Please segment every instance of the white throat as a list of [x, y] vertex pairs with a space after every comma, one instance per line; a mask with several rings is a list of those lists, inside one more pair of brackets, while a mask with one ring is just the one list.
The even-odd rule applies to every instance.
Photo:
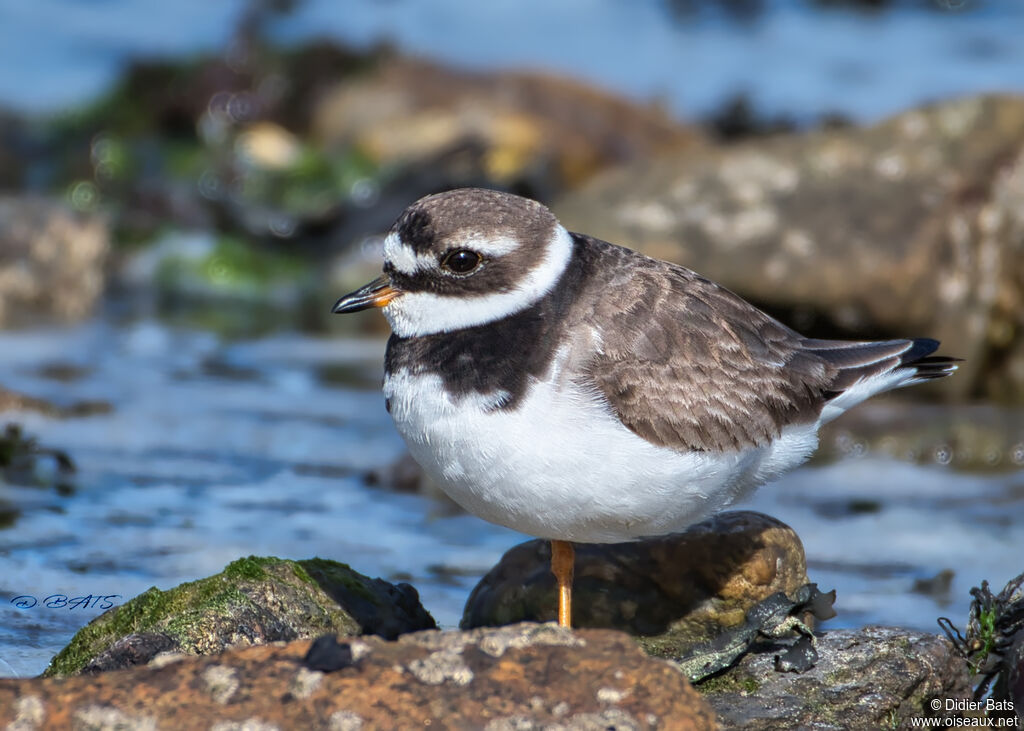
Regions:
[[[408, 292], [392, 300], [383, 310], [395, 334], [401, 337], [420, 336], [457, 330], [498, 320], [528, 307], [549, 292], [567, 267], [573, 251], [573, 240], [568, 231], [560, 225], [556, 225], [555, 230], [545, 249], [544, 257], [526, 273], [516, 287], [510, 291], [472, 297], [439, 295], [426, 292]], [[417, 264], [412, 261], [402, 261], [405, 267], [415, 270]]]

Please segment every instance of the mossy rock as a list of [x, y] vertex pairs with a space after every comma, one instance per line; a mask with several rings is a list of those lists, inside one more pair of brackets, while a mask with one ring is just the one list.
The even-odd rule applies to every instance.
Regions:
[[154, 587], [131, 600], [100, 615], [81, 630], [53, 660], [44, 675], [59, 676], [101, 671], [145, 663], [161, 652], [172, 651], [190, 654], [215, 654], [229, 647], [284, 641], [330, 633], [346, 636], [377, 634], [390, 640], [402, 633], [437, 627], [434, 620], [420, 603], [414, 587], [369, 578], [341, 563], [317, 558], [298, 561], [250, 556], [230, 563], [222, 573], [162, 591]]

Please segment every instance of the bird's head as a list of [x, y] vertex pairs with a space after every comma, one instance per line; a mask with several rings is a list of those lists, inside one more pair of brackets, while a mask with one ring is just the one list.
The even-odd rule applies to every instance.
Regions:
[[410, 337], [457, 330], [500, 319], [530, 306], [553, 287], [567, 266], [573, 247], [572, 238], [547, 208], [532, 200], [505, 193], [480, 189], [460, 189], [422, 198], [403, 212], [384, 240], [384, 275], [338, 300], [332, 312], [347, 313], [380, 306], [397, 336]]

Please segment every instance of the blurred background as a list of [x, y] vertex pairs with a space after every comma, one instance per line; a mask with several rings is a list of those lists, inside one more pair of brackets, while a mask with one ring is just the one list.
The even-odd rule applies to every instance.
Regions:
[[934, 336], [965, 363], [954, 379], [875, 400], [828, 427], [817, 458], [745, 504], [792, 524], [805, 543], [811, 580], [838, 591], [836, 626], [895, 624], [934, 631], [940, 614], [964, 624], [971, 586], [987, 578], [997, 589], [1024, 566], [1024, 277], [1024, 4], [1014, 0], [586, 0], [467, 3], [450, 0], [250, 0], [147, 2], [140, 0], [0, 0], [0, 675], [35, 675], [99, 609], [18, 608], [20, 596], [134, 595], [218, 572], [234, 558], [251, 554], [338, 559], [366, 574], [413, 583], [440, 624], [454, 627], [471, 587], [521, 536], [465, 515], [422, 481], [385, 413], [379, 391], [386, 326], [379, 313], [335, 319], [326, 313], [337, 297], [377, 275], [382, 234], [403, 208], [425, 193], [475, 184], [533, 196], [552, 206], [566, 226], [682, 263], [722, 282], [809, 335], [847, 337]]

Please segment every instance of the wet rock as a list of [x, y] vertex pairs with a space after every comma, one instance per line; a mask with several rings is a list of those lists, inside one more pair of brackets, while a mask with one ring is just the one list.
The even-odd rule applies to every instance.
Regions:
[[757, 136], [767, 136], [790, 132], [794, 132], [797, 128], [796, 121], [781, 114], [770, 118], [759, 115], [755, 110], [753, 101], [747, 93], [740, 93], [726, 99], [719, 108], [705, 121], [717, 140], [728, 143]]
[[251, 557], [233, 562], [221, 574], [180, 585], [166, 592], [154, 588], [99, 616], [76, 634], [69, 645], [56, 656], [44, 675], [58, 676], [115, 669], [148, 662], [160, 653], [214, 654], [227, 648], [312, 637], [327, 632], [348, 636], [375, 634], [394, 639], [398, 634], [436, 627], [433, 619], [420, 604], [416, 590], [406, 584], [393, 585], [380, 579], [370, 579], [337, 562], [315, 559], [299, 561]]
[[111, 412], [114, 408], [110, 402], [99, 400], [75, 400], [65, 403], [59, 403], [8, 390], [0, 386], [0, 412], [10, 411], [15, 412], [34, 412], [57, 418], [87, 416]]
[[951, 569], [942, 569], [934, 576], [927, 578], [920, 578], [915, 580], [910, 591], [933, 597], [940, 601], [949, 601], [953, 580], [955, 576], [955, 572]]
[[[428, 476], [424, 473], [422, 468], [409, 453], [405, 453], [392, 463], [368, 471], [363, 475], [365, 483], [370, 486], [389, 491], [413, 493], [429, 497], [434, 503], [433, 513], [441, 515], [455, 515], [464, 514], [465, 510], [456, 503]], [[374, 387], [380, 384], [378, 377]]]
[[[842, 630], [825, 633], [817, 638], [818, 664], [799, 674], [777, 671], [774, 648], [745, 656], [735, 667], [696, 686], [715, 709], [722, 729], [764, 730], [909, 728], [912, 717], [932, 717], [963, 713], [945, 710], [947, 702], [971, 697], [966, 664], [948, 641], [935, 635], [895, 628], [869, 627], [862, 630]], [[931, 704], [938, 699], [938, 712]]]
[[819, 591], [815, 583], [805, 585], [789, 596], [780, 591], [759, 602], [748, 611], [743, 622], [705, 638], [684, 637], [681, 642], [676, 638], [660, 639], [653, 644], [640, 637], [640, 644], [654, 654], [670, 659], [692, 681], [696, 682], [730, 666], [756, 644], [765, 639], [781, 639], [796, 633], [799, 638], [775, 658], [777, 670], [788, 672], [803, 672], [814, 666], [818, 658], [812, 626], [815, 621], [823, 621], [836, 616], [832, 606], [835, 600], [835, 591], [824, 593]]
[[665, 663], [646, 657], [625, 634], [596, 630], [573, 632], [548, 625], [519, 625], [466, 632], [419, 632], [389, 643], [375, 637], [339, 640], [353, 660], [329, 671], [308, 668], [306, 660], [311, 641], [233, 650], [214, 657], [168, 657], [148, 667], [67, 679], [0, 680], [0, 728], [11, 724], [40, 729], [84, 727], [154, 728], [173, 727], [347, 729], [437, 727], [463, 729], [645, 729], [662, 728], [702, 730], [716, 727], [709, 707], [678, 672]]
[[408, 452], [404, 454], [392, 463], [366, 472], [364, 478], [366, 484], [391, 491], [407, 493], [422, 493], [430, 490], [428, 485], [429, 479], [425, 474], [420, 466]]
[[176, 653], [179, 649], [180, 643], [170, 635], [158, 632], [142, 632], [128, 635], [117, 640], [110, 646], [88, 661], [81, 670], [81, 674], [91, 674], [146, 664], [160, 653]]
[[749, 298], [808, 334], [856, 337], [927, 335], [943, 340], [943, 351], [964, 358], [960, 374], [936, 387], [953, 396], [981, 395], [1024, 403], [1024, 237], [1024, 98], [990, 96], [965, 99], [912, 110], [873, 127], [770, 138], [726, 148], [694, 148], [601, 175], [553, 207], [565, 225], [690, 267]]
[[[29, 486], [53, 486], [70, 490], [69, 481], [76, 468], [70, 456], [62, 450], [46, 447], [39, 444], [36, 438], [25, 434], [18, 424], [8, 423], [0, 433], [0, 484], [7, 483]], [[4, 393], [0, 388], [0, 405], [3, 405]]]
[[352, 665], [355, 661], [355, 655], [350, 644], [346, 642], [339, 642], [336, 635], [323, 635], [314, 641], [303, 659], [304, 665], [310, 669], [322, 672], [332, 672]]
[[42, 364], [37, 370], [38, 375], [48, 379], [65, 383], [71, 383], [76, 382], [90, 375], [94, 370], [90, 367], [84, 366], [69, 362], [57, 361]]
[[1016, 633], [1005, 657], [1005, 662], [1006, 671], [1004, 688], [1005, 693], [1000, 700], [1012, 702], [1012, 708], [1016, 713], [1017, 717], [1024, 721], [1024, 629]]
[[656, 152], [691, 145], [699, 139], [696, 132], [671, 119], [661, 109], [638, 105], [577, 81], [539, 73], [516, 72], [478, 73], [459, 71], [419, 59], [394, 57], [380, 63], [371, 73], [346, 79], [324, 95], [313, 117], [313, 134], [327, 148], [350, 144], [364, 151], [380, 165], [407, 164], [458, 150], [479, 150], [472, 164], [480, 166], [479, 176], [497, 185], [530, 187], [539, 195], [574, 185], [610, 164], [648, 158]]
[[[779, 592], [791, 596], [808, 582], [803, 548], [793, 529], [768, 516], [748, 511], [724, 512], [679, 534], [623, 544], [577, 544], [573, 596], [573, 627], [617, 628], [638, 636], [643, 647], [653, 655], [676, 658], [730, 629], [743, 625], [751, 607]], [[550, 547], [547, 541], [533, 540], [512, 548], [476, 586], [467, 601], [461, 624], [463, 628], [508, 624], [519, 621], [549, 621], [556, 616], [556, 590], [550, 570]]]
[[103, 290], [104, 282], [103, 266], [109, 247], [107, 225], [98, 215], [76, 212], [55, 201], [39, 197], [0, 196], [0, 327], [49, 319], [76, 321], [88, 315]]

